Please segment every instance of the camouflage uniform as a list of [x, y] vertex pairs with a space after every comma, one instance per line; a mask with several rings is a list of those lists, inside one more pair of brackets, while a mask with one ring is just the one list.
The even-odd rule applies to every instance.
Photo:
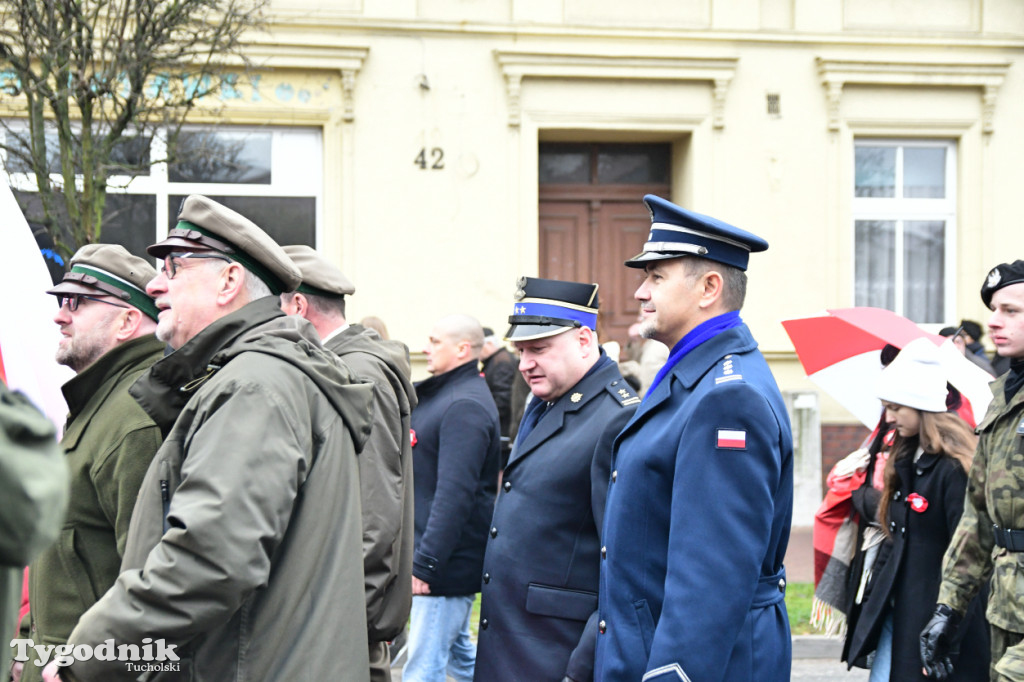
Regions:
[[994, 397], [984, 419], [977, 428], [980, 438], [970, 473], [963, 515], [954, 534], [944, 559], [942, 583], [937, 601], [964, 615], [970, 601], [990, 576], [991, 590], [986, 615], [992, 630], [992, 680], [1024, 680], [1024, 553], [1011, 551], [996, 544], [992, 525], [1005, 529], [1024, 530], [1024, 390], [1019, 390], [1007, 405], [1004, 392], [1005, 375], [991, 385]]

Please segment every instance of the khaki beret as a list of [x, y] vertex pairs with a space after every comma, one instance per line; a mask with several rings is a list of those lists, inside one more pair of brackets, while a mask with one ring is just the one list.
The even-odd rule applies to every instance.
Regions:
[[337, 298], [355, 293], [355, 287], [339, 269], [330, 263], [312, 248], [304, 245], [289, 245], [282, 248], [301, 271], [302, 283], [298, 286], [297, 291], [311, 295]]
[[156, 270], [145, 260], [131, 254], [120, 245], [102, 244], [90, 244], [80, 248], [70, 260], [70, 270], [64, 276], [62, 281], [45, 293], [56, 295], [107, 295], [116, 297], [128, 303], [155, 320], [159, 312], [153, 300], [145, 291], [146, 285], [157, 276]]
[[177, 250], [212, 250], [225, 254], [264, 281], [275, 295], [284, 292], [294, 291], [302, 280], [299, 270], [279, 245], [256, 224], [240, 214], [204, 196], [192, 194], [183, 201], [178, 216], [178, 223], [169, 233], [166, 239], [147, 248], [147, 252], [157, 258], [162, 258]]

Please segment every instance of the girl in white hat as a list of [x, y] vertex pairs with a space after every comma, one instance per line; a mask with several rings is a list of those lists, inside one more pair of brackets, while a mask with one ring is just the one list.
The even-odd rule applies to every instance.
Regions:
[[[879, 378], [878, 393], [886, 412], [886, 419], [897, 431], [884, 474], [884, 486], [877, 517], [883, 530], [893, 541], [890, 555], [874, 567], [870, 594], [862, 610], [852, 642], [852, 659], [875, 650], [870, 682], [926, 680], [920, 659], [919, 636], [935, 607], [941, 575], [942, 558], [961, 515], [969, 469], [977, 439], [967, 423], [946, 408], [947, 384], [936, 345], [923, 337], [907, 344]], [[984, 604], [974, 603], [963, 623], [959, 657], [954, 657], [953, 680], [988, 680], [989, 649], [984, 619]]]

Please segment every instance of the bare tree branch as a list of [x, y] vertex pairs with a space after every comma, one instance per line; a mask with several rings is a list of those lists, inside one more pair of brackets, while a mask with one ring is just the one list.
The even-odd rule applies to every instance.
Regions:
[[0, 0], [0, 67], [6, 80], [0, 83], [0, 104], [26, 111], [25, 119], [0, 121], [6, 135], [0, 149], [5, 152], [9, 171], [13, 164], [35, 176], [43, 215], [38, 219], [66, 258], [81, 245], [98, 241], [110, 212], [104, 210], [111, 175], [130, 175], [151, 161], [144, 155], [134, 160], [128, 150], [140, 140], [148, 141], [161, 129], [173, 142], [189, 114], [200, 105], [209, 105], [221, 88], [225, 63], [249, 64], [242, 49], [244, 33], [264, 27], [263, 12], [269, 0]]

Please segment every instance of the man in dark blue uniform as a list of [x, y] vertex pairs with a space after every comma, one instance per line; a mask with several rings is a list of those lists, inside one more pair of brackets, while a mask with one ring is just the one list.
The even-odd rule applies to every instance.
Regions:
[[522, 277], [507, 336], [520, 352], [519, 368], [534, 394], [524, 416], [500, 488], [484, 562], [481, 615], [475, 678], [479, 682], [562, 681], [588, 682], [593, 679], [601, 543], [600, 533], [609, 478], [612, 442], [641, 401], [619, 373], [618, 366], [600, 349], [595, 331], [598, 307], [597, 285]]
[[596, 678], [606, 682], [643, 682], [789, 681], [791, 664], [790, 630], [784, 603], [785, 575], [782, 563], [789, 537], [793, 490], [791, 429], [783, 400], [765, 361], [739, 313], [744, 297], [749, 252], [766, 250], [766, 241], [715, 219], [685, 210], [651, 194], [644, 199], [652, 217], [651, 232], [643, 252], [625, 263], [645, 270], [646, 277], [635, 295], [642, 305], [642, 335], [666, 343], [673, 351], [634, 416], [615, 442], [603, 538], [607, 549], [602, 560]]

